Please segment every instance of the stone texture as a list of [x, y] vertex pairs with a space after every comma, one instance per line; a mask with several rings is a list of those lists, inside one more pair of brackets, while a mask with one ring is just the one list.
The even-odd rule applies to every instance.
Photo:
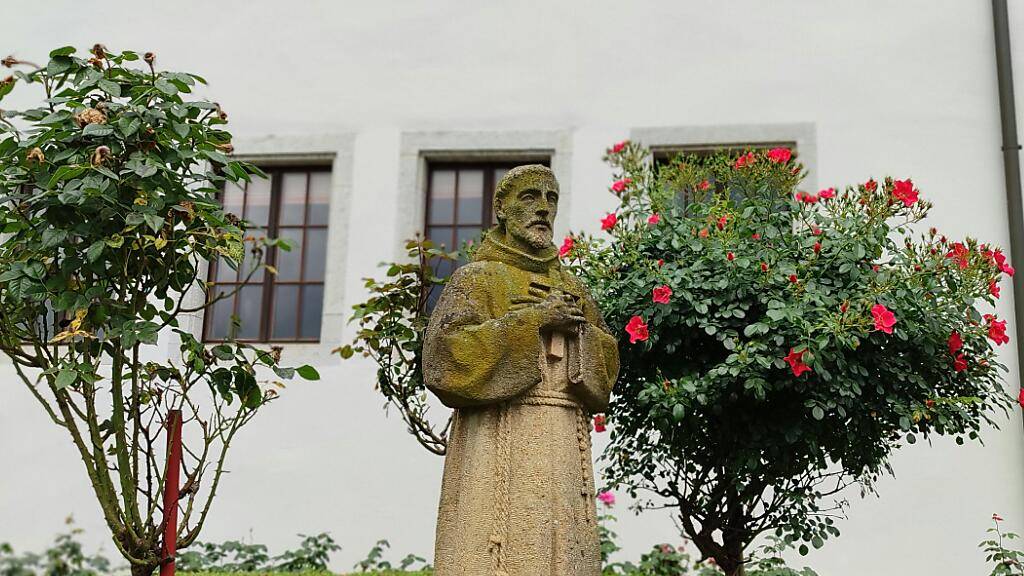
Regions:
[[471, 263], [457, 270], [444, 290], [427, 329], [424, 350], [424, 376], [428, 388], [455, 411], [446, 457], [436, 537], [435, 566], [437, 576], [600, 576], [600, 567], [590, 435], [590, 414], [605, 410], [618, 370], [616, 339], [608, 333], [595, 304], [579, 281], [561, 267], [549, 234], [557, 208], [557, 184], [547, 168], [530, 166], [508, 172], [494, 201], [500, 224], [488, 234]]

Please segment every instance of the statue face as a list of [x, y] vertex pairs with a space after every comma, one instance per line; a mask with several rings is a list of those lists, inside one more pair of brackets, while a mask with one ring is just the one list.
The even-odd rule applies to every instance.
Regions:
[[523, 177], [510, 192], [501, 201], [497, 209], [498, 220], [504, 222], [507, 236], [522, 246], [538, 250], [549, 247], [552, 243], [554, 219], [557, 213], [557, 206], [559, 195], [557, 182], [552, 178], [545, 176]]

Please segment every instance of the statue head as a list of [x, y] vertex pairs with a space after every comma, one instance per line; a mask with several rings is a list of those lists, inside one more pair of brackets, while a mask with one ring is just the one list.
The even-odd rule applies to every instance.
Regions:
[[533, 164], [514, 167], [506, 173], [496, 187], [493, 202], [493, 210], [498, 222], [498, 230], [504, 233], [506, 240], [515, 244], [521, 248], [533, 252], [547, 248], [552, 244], [554, 218], [557, 213], [559, 194], [559, 188], [553, 172], [543, 165]]

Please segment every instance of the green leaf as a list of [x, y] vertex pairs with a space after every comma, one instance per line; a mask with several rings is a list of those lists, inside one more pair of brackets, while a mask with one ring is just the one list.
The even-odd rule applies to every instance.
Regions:
[[101, 90], [113, 97], [121, 97], [121, 92], [119, 84], [108, 79], [105, 78], [98, 81], [98, 85]]
[[68, 56], [76, 52], [76, 48], [73, 46], [65, 46], [53, 50], [49, 53], [49, 57], [52, 58], [60, 56]]
[[320, 376], [317, 370], [313, 367], [309, 365], [304, 365], [297, 368], [296, 371], [299, 376], [307, 380], [319, 380]]
[[114, 130], [110, 125], [104, 124], [95, 124], [89, 124], [85, 126], [82, 132], [84, 136], [106, 136], [112, 134]]
[[106, 244], [104, 240], [98, 240], [89, 246], [86, 251], [86, 257], [89, 262], [95, 262], [102, 254]]
[[71, 369], [64, 368], [59, 371], [54, 383], [56, 390], [61, 390], [70, 386], [76, 382], [78, 378], [78, 373]]
[[685, 413], [685, 406], [681, 404], [675, 404], [672, 410], [672, 416], [674, 420], [678, 422], [683, 420]]
[[161, 92], [169, 96], [174, 96], [179, 92], [178, 87], [168, 80], [164, 78], [158, 78], [154, 83], [154, 87], [158, 89]]
[[213, 347], [212, 352], [215, 357], [221, 360], [229, 360], [234, 357], [234, 353], [230, 345], [224, 344]]
[[190, 128], [188, 124], [184, 123], [174, 122], [173, 127], [174, 131], [183, 139], [187, 138], [190, 132]]
[[819, 420], [819, 421], [824, 419], [825, 413], [823, 409], [819, 406], [815, 406], [812, 410], [812, 414], [815, 420]]
[[148, 226], [156, 233], [160, 231], [164, 224], [164, 218], [158, 215], [154, 214], [144, 214], [143, 217]]

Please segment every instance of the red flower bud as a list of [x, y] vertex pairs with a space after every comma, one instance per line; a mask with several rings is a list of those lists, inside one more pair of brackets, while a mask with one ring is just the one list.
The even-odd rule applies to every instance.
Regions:
[[798, 280], [797, 276], [795, 274], [791, 274], [789, 277], [789, 281], [792, 283], [796, 283]]
[[763, 272], [767, 272], [769, 268], [767, 264], [768, 263], [762, 262], [760, 265], [761, 269]]
[[735, 257], [733, 253], [734, 252], [728, 252], [726, 256], [727, 260], [729, 261], [733, 261]]
[[820, 242], [815, 242], [813, 249], [815, 253], [820, 253], [822, 247]]

